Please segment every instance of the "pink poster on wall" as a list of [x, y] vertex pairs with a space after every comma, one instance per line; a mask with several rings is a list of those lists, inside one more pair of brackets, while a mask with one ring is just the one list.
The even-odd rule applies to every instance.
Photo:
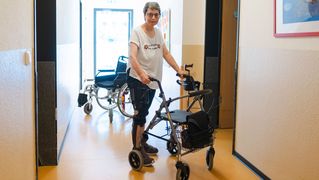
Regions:
[[160, 19], [158, 25], [158, 26], [162, 32], [163, 34], [164, 40], [166, 44], [167, 48], [170, 52], [171, 48], [170, 50], [170, 23], [171, 19], [170, 14], [170, 9], [165, 9], [163, 10], [162, 10]]

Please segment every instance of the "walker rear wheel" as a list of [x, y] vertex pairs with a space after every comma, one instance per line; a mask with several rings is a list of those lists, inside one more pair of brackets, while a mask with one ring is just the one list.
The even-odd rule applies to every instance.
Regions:
[[170, 154], [175, 155], [178, 153], [178, 148], [176, 143], [172, 141], [174, 140], [170, 139], [167, 141], [167, 149]]
[[129, 154], [128, 158], [130, 165], [132, 168], [133, 169], [138, 171], [138, 170], [142, 169], [142, 168], [144, 164], [144, 160], [140, 151], [134, 150], [132, 150]]
[[206, 162], [208, 170], [211, 170], [213, 167], [213, 160], [215, 155], [215, 151], [214, 148], [211, 147], [207, 150], [206, 155]]

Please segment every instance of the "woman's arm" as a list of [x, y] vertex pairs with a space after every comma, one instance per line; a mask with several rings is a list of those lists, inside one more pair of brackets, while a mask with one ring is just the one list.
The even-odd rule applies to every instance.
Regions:
[[150, 83], [149, 77], [141, 67], [138, 61], [137, 62], [138, 47], [135, 43], [131, 42], [130, 45], [130, 52], [129, 57], [132, 68], [136, 71], [137, 75], [139, 76], [142, 83], [146, 84]]
[[162, 45], [164, 45], [163, 48], [163, 56], [166, 61], [177, 73], [181, 75], [185, 74], [183, 70], [180, 68], [171, 54], [168, 50], [165, 44]]

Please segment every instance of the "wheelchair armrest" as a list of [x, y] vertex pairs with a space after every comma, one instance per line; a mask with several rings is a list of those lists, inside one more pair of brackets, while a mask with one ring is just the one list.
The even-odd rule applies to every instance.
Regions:
[[101, 69], [99, 70], [97, 71], [99, 72], [115, 72], [115, 69]]
[[118, 77], [119, 76], [123, 76], [127, 74], [126, 72], [117, 72]]
[[115, 70], [113, 69], [102, 69], [98, 70], [98, 71], [96, 75], [97, 76], [102, 76], [99, 74], [105, 73], [102, 75], [107, 76], [105, 75], [110, 75], [115, 74]]

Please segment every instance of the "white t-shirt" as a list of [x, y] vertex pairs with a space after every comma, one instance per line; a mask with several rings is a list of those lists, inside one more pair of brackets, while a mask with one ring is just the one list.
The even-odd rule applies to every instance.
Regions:
[[[137, 60], [141, 66], [141, 67], [149, 76], [159, 80], [160, 81], [162, 80], [163, 62], [163, 49], [164, 39], [163, 39], [161, 31], [159, 29], [155, 28], [155, 37], [151, 38], [144, 32], [141, 26], [139, 26], [135, 28], [134, 29], [131, 36], [130, 43], [132, 42], [136, 44], [138, 48]], [[130, 60], [127, 67], [132, 69], [130, 71], [130, 76], [136, 79], [140, 80], [139, 76], [133, 68], [131, 68], [131, 65]], [[152, 82], [147, 85], [152, 89], [154, 89], [158, 88], [157, 84], [156, 82]]]

